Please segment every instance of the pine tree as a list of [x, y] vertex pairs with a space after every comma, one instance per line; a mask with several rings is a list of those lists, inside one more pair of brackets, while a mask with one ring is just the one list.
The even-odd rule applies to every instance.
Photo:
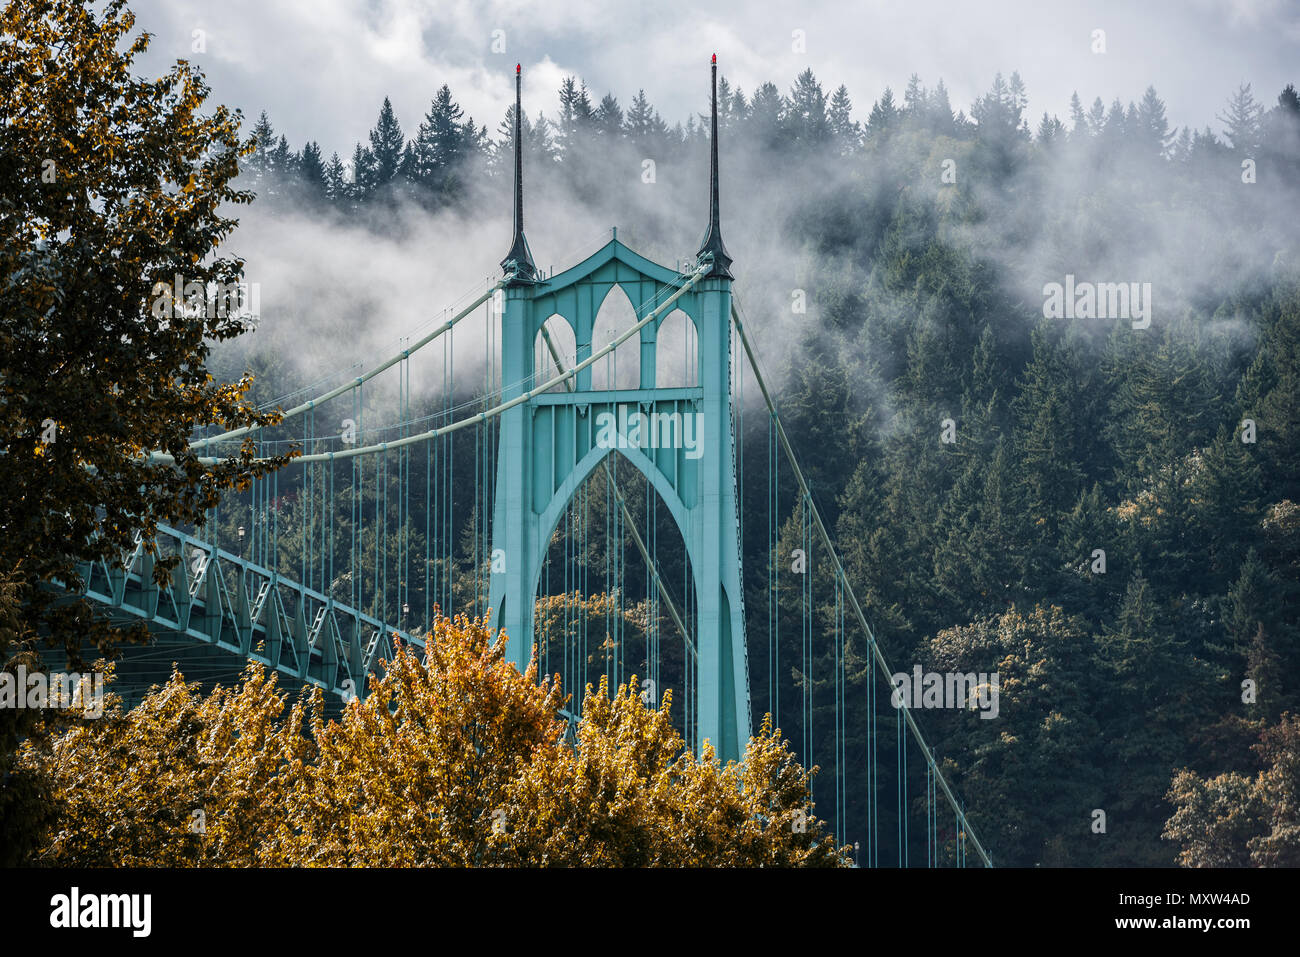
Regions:
[[1264, 116], [1262, 124], [1261, 165], [1278, 169], [1275, 181], [1279, 183], [1297, 181], [1300, 177], [1300, 96], [1293, 85], [1288, 84], [1278, 96], [1276, 106]]
[[253, 153], [248, 159], [246, 165], [252, 176], [252, 190], [266, 201], [279, 201], [293, 176], [297, 171], [295, 158], [284, 136], [277, 136], [267, 114], [264, 110], [253, 130], [255, 148]]
[[1100, 136], [1103, 143], [1108, 149], [1117, 151], [1123, 149], [1126, 141], [1127, 126], [1125, 110], [1118, 97], [1113, 100], [1106, 117]]
[[1125, 821], [1125, 839], [1114, 863], [1141, 866], [1161, 862], [1167, 852], [1160, 846], [1158, 824], [1167, 814], [1163, 799], [1169, 783], [1169, 769], [1188, 763], [1189, 745], [1185, 730], [1203, 723], [1214, 679], [1209, 663], [1192, 655], [1188, 640], [1179, 636], [1169, 621], [1150, 582], [1139, 572], [1133, 574], [1114, 625], [1105, 629], [1099, 648], [1112, 693], [1110, 708], [1103, 726], [1108, 764], [1108, 789], [1116, 795], [1106, 810], [1111, 821]]
[[841, 84], [831, 98], [828, 114], [828, 119], [831, 135], [835, 142], [841, 155], [848, 155], [856, 152], [860, 145], [862, 133], [860, 126], [851, 116], [852, 105], [847, 88]]
[[985, 325], [974, 351], [961, 396], [961, 410], [962, 430], [967, 441], [957, 443], [954, 453], [968, 461], [972, 455], [988, 455], [1003, 429], [1005, 397], [1000, 387], [1005, 377], [1005, 367], [999, 356], [997, 337], [991, 325]]
[[324, 195], [326, 183], [326, 170], [323, 163], [319, 144], [314, 141], [310, 141], [304, 147], [298, 160], [299, 177], [307, 186], [311, 196]]
[[390, 99], [385, 97], [375, 126], [369, 133], [369, 154], [371, 161], [371, 189], [378, 189], [384, 187], [396, 177], [401, 163], [405, 145], [405, 141], [400, 125], [395, 116]]
[[1224, 132], [1228, 139], [1234, 152], [1241, 156], [1255, 156], [1261, 142], [1263, 107], [1256, 102], [1251, 91], [1251, 85], [1247, 83], [1240, 87], [1228, 101], [1226, 114], [1216, 116], [1224, 125]]
[[695, 115], [688, 116], [686, 127], [683, 132], [683, 143], [690, 144], [707, 140], [707, 136], [705, 132], [707, 125], [702, 123], [697, 124]]
[[957, 131], [949, 96], [946, 86], [941, 78], [930, 96], [928, 108], [930, 117], [931, 128], [936, 134], [949, 136], [954, 135]]
[[266, 111], [262, 111], [252, 133], [254, 144], [254, 151], [245, 162], [246, 169], [253, 175], [255, 183], [259, 183], [273, 170], [272, 156], [277, 140], [276, 134]]
[[1204, 527], [1208, 544], [1204, 574], [1204, 590], [1219, 591], [1226, 587], [1229, 577], [1242, 561], [1255, 529], [1263, 517], [1262, 487], [1262, 470], [1254, 450], [1259, 447], [1242, 443], [1237, 428], [1225, 425], [1203, 454], [1203, 469], [1193, 477], [1193, 504], [1197, 524]]
[[467, 165], [478, 155], [480, 138], [472, 120], [462, 122], [463, 108], [453, 100], [449, 87], [445, 83], [437, 92], [411, 146], [411, 175], [426, 197], [438, 206], [454, 203], [464, 195]]
[[[739, 88], [733, 89], [725, 76], [720, 76], [718, 86], [718, 119], [720, 130], [726, 132], [738, 129], [746, 117], [747, 105], [744, 95]], [[701, 130], [707, 130], [710, 115], [706, 112], [699, 114]]]
[[333, 152], [328, 165], [325, 169], [325, 193], [332, 202], [336, 204], [340, 203], [346, 198], [348, 190], [347, 171], [337, 152]]
[[1087, 114], [1083, 109], [1077, 91], [1071, 95], [1070, 106], [1071, 127], [1070, 134], [1072, 139], [1084, 139], [1089, 133]]
[[895, 105], [891, 88], [886, 87], [880, 99], [874, 103], [868, 118], [866, 133], [868, 137], [874, 141], [880, 141], [888, 137], [895, 126], [900, 112]]
[[1037, 142], [1042, 146], [1049, 147], [1055, 142], [1063, 138], [1065, 133], [1065, 126], [1056, 116], [1050, 116], [1044, 111], [1039, 124], [1036, 135]]
[[831, 137], [831, 126], [826, 114], [826, 98], [811, 69], [807, 68], [797, 77], [789, 98], [786, 113], [786, 125], [799, 143], [811, 149], [817, 149]]
[[1267, 454], [1260, 457], [1266, 486], [1270, 491], [1270, 500], [1275, 502], [1283, 500], [1300, 501], [1300, 291], [1292, 280], [1276, 292], [1266, 312], [1268, 330], [1263, 350], [1268, 371], [1266, 378], [1267, 386], [1254, 408], [1242, 406], [1242, 415], [1255, 419], [1260, 436], [1258, 448], [1267, 449]]
[[1054, 541], [1059, 523], [1065, 512], [1073, 506], [1080, 493], [1082, 471], [1076, 460], [1076, 413], [1070, 370], [1064, 355], [1049, 339], [1051, 333], [1041, 325], [1032, 333], [1033, 355], [1018, 384], [1018, 394], [1012, 404], [1016, 419], [1015, 436], [1030, 521]]
[[[1204, 130], [1193, 132], [1189, 154], [1189, 164], [1198, 170], [1223, 170], [1223, 160], [1232, 160], [1232, 150], [1217, 137], [1208, 126]], [[1225, 168], [1231, 168], [1231, 163]]]
[[1100, 97], [1095, 97], [1087, 115], [1087, 125], [1089, 133], [1095, 137], [1100, 136], [1105, 128], [1106, 118], [1106, 108]]
[[1153, 350], [1140, 353], [1121, 371], [1112, 391], [1110, 436], [1118, 452], [1123, 482], [1134, 492], [1153, 478], [1180, 489], [1188, 466], [1183, 457], [1213, 435], [1214, 405], [1218, 397], [1204, 359], [1187, 327], [1175, 323], [1165, 328], [1160, 344]]
[[[738, 86], [732, 95], [730, 102], [726, 109], [727, 114], [734, 125], [741, 125], [749, 116], [749, 104], [742, 90]], [[719, 102], [719, 110], [723, 110], [721, 96]]]
[[[547, 170], [557, 162], [557, 151], [552, 131], [552, 123], [540, 112], [531, 120], [526, 112], [521, 116], [521, 126], [525, 163], [530, 169]], [[514, 163], [514, 107], [510, 106], [497, 129], [497, 138], [487, 149], [486, 168], [490, 177], [510, 179], [513, 175]]]
[[1279, 716], [1282, 703], [1290, 696], [1283, 694], [1287, 685], [1281, 664], [1294, 654], [1291, 640], [1295, 628], [1285, 626], [1285, 610], [1280, 603], [1277, 578], [1254, 550], [1250, 549], [1240, 567], [1239, 573], [1223, 601], [1223, 621], [1226, 643], [1218, 650], [1225, 654], [1234, 674], [1255, 681], [1256, 704], [1259, 716], [1271, 721]]
[[279, 201], [292, 176], [298, 172], [296, 158], [290, 149], [286, 137], [277, 135], [267, 113], [263, 110], [253, 131], [254, 153], [246, 160], [246, 168], [252, 179], [251, 189], [265, 201]]
[[769, 82], [763, 84], [756, 90], [751, 99], [747, 125], [750, 133], [761, 147], [779, 153], [785, 144], [787, 104], [775, 85]]
[[905, 90], [902, 111], [917, 126], [924, 125], [927, 118], [927, 94], [917, 74], [913, 72], [910, 76]]
[[650, 105], [643, 89], [638, 92], [626, 114], [624, 126], [628, 140], [646, 155], [655, 155], [665, 152], [668, 133], [668, 128], [656, 110]]
[[398, 168], [397, 178], [403, 180], [408, 184], [416, 182], [417, 164], [414, 142], [407, 142], [403, 149]]
[[1028, 539], [1025, 510], [1019, 492], [1013, 451], [1005, 437], [999, 436], [993, 444], [989, 458], [973, 458], [954, 487], [935, 522], [939, 547], [934, 554], [934, 582], [941, 595], [948, 599], [950, 620], [965, 620], [985, 612], [1000, 610], [1024, 597], [1023, 585]]
[[[1002, 867], [1103, 865], [1109, 845], [1088, 831], [1087, 809], [1106, 806], [1104, 772], [1114, 757], [1100, 746], [1099, 723], [1109, 691], [1094, 664], [1094, 636], [1086, 622], [1044, 603], [1018, 606], [996, 615], [977, 616], [963, 624], [947, 626], [918, 649], [915, 660], [942, 674], [998, 673], [998, 718], [989, 721], [971, 712], [934, 711], [924, 714], [927, 737], [938, 755], [969, 754], [944, 770], [950, 784], [970, 801], [968, 811], [983, 840], [993, 847]], [[978, 817], [983, 808], [996, 808], [998, 812]]]
[[566, 162], [568, 168], [576, 158], [580, 160], [587, 158], [594, 129], [594, 111], [585, 83], [580, 84], [571, 74], [563, 79], [559, 93], [560, 105], [558, 132], [559, 145]]
[[[720, 76], [718, 82], [718, 120], [720, 129], [725, 130], [729, 129], [733, 118], [730, 111], [732, 93], [730, 84], [725, 76]], [[709, 119], [709, 115], [701, 113], [700, 118], [701, 124]]]
[[1123, 594], [1125, 568], [1131, 567], [1113, 512], [1107, 509], [1100, 484], [1094, 482], [1089, 490], [1081, 493], [1074, 506], [1061, 522], [1057, 549], [1060, 586], [1053, 590], [1053, 599], [1096, 625], [1110, 620]]
[[1017, 70], [1012, 72], [1008, 86], [1008, 100], [1017, 121], [1017, 128], [1024, 133], [1028, 132], [1024, 114], [1028, 107], [1028, 99], [1027, 90]]
[[976, 124], [977, 136], [990, 148], [996, 162], [994, 167], [1002, 176], [1009, 172], [1014, 150], [1019, 143], [1029, 140], [1031, 135], [1024, 114], [1027, 104], [1027, 94], [1018, 73], [1013, 73], [1009, 83], [998, 73], [989, 92], [972, 104], [971, 115]]
[[1136, 123], [1132, 131], [1137, 136], [1140, 147], [1152, 156], [1163, 157], [1169, 150], [1176, 133], [1170, 130], [1165, 113], [1165, 104], [1159, 99], [1153, 86], [1148, 86], [1136, 111]]
[[352, 175], [352, 198], [356, 200], [364, 200], [373, 192], [377, 185], [376, 165], [373, 156], [370, 151], [358, 143], [355, 147], [351, 163]]
[[268, 153], [271, 168], [275, 174], [283, 177], [293, 174], [293, 154], [290, 148], [286, 137], [281, 135], [273, 149]]
[[624, 113], [613, 94], [606, 94], [602, 99], [595, 113], [594, 120], [594, 126], [598, 134], [607, 142], [614, 142], [622, 138], [623, 132]]

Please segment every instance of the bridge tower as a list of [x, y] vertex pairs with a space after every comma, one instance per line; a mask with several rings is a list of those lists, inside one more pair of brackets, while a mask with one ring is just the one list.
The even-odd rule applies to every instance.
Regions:
[[[506, 629], [510, 658], [522, 671], [533, 653], [535, 598], [547, 546], [571, 498], [613, 449], [649, 480], [670, 511], [685, 544], [697, 597], [695, 621], [688, 623], [696, 645], [697, 742], [711, 741], [721, 760], [739, 758], [751, 733], [731, 393], [731, 260], [721, 239], [718, 181], [717, 64], [713, 56], [709, 220], [693, 271], [681, 273], [646, 259], [614, 239], [584, 261], [552, 277], [539, 274], [524, 236], [521, 119], [521, 68], [516, 70], [514, 228], [513, 245], [501, 265], [506, 273], [501, 322], [503, 403], [538, 387], [535, 361], [547, 320], [558, 316], [571, 327], [579, 370], [569, 389], [541, 392], [501, 413], [493, 526], [493, 570], [489, 588], [494, 627]], [[660, 312], [639, 330], [639, 383], [625, 390], [613, 379], [593, 389], [593, 365], [580, 366], [592, 356], [595, 321], [603, 301], [617, 285], [637, 307], [637, 321]], [[666, 317], [682, 311], [696, 330], [698, 367], [682, 387], [656, 386], [657, 335]], [[687, 285], [669, 310], [660, 306]], [[611, 442], [610, 421], [619, 429]]]

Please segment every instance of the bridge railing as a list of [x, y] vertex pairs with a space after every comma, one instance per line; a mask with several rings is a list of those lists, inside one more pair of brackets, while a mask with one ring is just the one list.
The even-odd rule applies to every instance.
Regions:
[[[341, 698], [365, 697], [367, 676], [393, 657], [393, 636], [424, 651], [424, 637], [403, 630], [269, 569], [169, 526], [159, 524], [152, 553], [138, 536], [135, 549], [123, 558], [121, 567], [100, 559], [78, 569], [85, 583], [85, 596], [119, 618], [144, 621], [152, 632], [182, 635], [245, 658], [257, 660], [299, 682], [314, 684]], [[158, 560], [173, 556], [180, 558], [168, 583], [160, 586], [153, 578]]]

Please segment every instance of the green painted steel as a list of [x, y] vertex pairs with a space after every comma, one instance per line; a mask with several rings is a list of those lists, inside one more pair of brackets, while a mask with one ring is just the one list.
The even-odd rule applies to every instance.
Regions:
[[[535, 272], [523, 232], [523, 172], [516, 134], [514, 242], [502, 265], [507, 274], [501, 318], [502, 401], [507, 403], [531, 390], [546, 321], [556, 315], [568, 324], [576, 345], [577, 383], [570, 391], [538, 394], [501, 412], [493, 527], [493, 567], [489, 600], [494, 626], [506, 630], [511, 660], [523, 670], [534, 653], [534, 607], [547, 546], [570, 500], [594, 470], [614, 454], [621, 455], [646, 478], [665, 503], [682, 536], [695, 582], [696, 742], [709, 742], [723, 761], [739, 758], [750, 736], [751, 722], [741, 569], [732, 399], [731, 260], [722, 244], [719, 213], [715, 59], [713, 67], [713, 142], [711, 147], [709, 220], [695, 270], [681, 274], [641, 256], [614, 238], [586, 260], [549, 278]], [[639, 372], [637, 389], [594, 388], [591, 364], [595, 323], [605, 300], [617, 286], [636, 307]], [[656, 388], [657, 332], [670, 313], [669, 304], [685, 314], [696, 330], [699, 366], [688, 388]], [[516, 118], [520, 112], [518, 68]]]
[[[302, 684], [315, 684], [344, 700], [366, 697], [367, 675], [393, 656], [395, 637], [423, 652], [424, 638], [401, 631], [267, 568], [164, 525], [158, 525], [155, 554], [151, 556], [139, 542], [131, 554], [122, 556], [121, 569], [101, 560], [81, 567], [79, 572], [86, 584], [84, 595], [116, 620], [144, 620], [155, 633], [180, 635], [265, 664]], [[157, 557], [180, 556], [169, 586], [160, 588], [152, 579]]]
[[[574, 391], [543, 393], [502, 412], [493, 527], [495, 565], [490, 594], [494, 625], [507, 631], [511, 659], [523, 669], [532, 655], [534, 602], [548, 542], [575, 492], [612, 452], [621, 455], [652, 484], [681, 532], [693, 572], [698, 604], [693, 633], [698, 636], [698, 741], [709, 740], [723, 759], [738, 758], [751, 732], [742, 599], [731, 394], [730, 279], [700, 278], [672, 304], [690, 318], [698, 333], [699, 387], [594, 389], [590, 366], [580, 371]], [[606, 297], [617, 286], [640, 306], [638, 320], [655, 308], [660, 315], [639, 330], [640, 382], [654, 382], [656, 331], [671, 312], [660, 304], [694, 277], [656, 265], [614, 239], [582, 263], [547, 280], [508, 284], [502, 314], [502, 400], [507, 401], [529, 389], [544, 324], [554, 315], [566, 320], [574, 334], [579, 362], [591, 356], [596, 317]]]

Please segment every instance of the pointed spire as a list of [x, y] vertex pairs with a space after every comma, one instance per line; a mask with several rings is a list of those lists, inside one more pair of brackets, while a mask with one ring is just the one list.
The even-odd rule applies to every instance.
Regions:
[[536, 278], [537, 272], [524, 234], [523, 215], [522, 150], [521, 68], [521, 64], [516, 65], [516, 101], [514, 119], [514, 151], [515, 157], [514, 180], [514, 235], [511, 249], [501, 264], [506, 273], [513, 273], [516, 280], [532, 280]]
[[703, 260], [707, 259], [712, 265], [706, 276], [733, 279], [728, 267], [733, 261], [726, 250], [721, 237], [718, 174], [718, 116], [717, 93], [717, 61], [715, 52], [712, 59], [711, 137], [710, 142], [711, 153], [710, 174], [710, 219], [707, 231], [697, 255]]

